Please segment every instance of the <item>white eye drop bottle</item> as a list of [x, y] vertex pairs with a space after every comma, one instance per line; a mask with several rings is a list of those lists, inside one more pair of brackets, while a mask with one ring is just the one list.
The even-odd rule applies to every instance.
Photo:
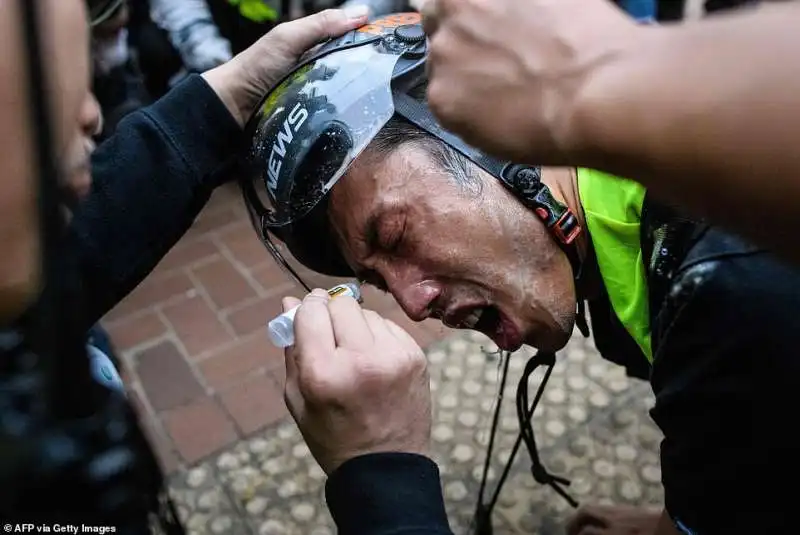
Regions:
[[[283, 313], [268, 323], [268, 334], [270, 339], [275, 346], [281, 348], [285, 348], [294, 345], [294, 330], [293, 328], [295, 315], [300, 306], [299, 305]], [[361, 302], [362, 298], [358, 285], [351, 283], [346, 283], [335, 286], [327, 291], [332, 299], [341, 296], [349, 296]]]

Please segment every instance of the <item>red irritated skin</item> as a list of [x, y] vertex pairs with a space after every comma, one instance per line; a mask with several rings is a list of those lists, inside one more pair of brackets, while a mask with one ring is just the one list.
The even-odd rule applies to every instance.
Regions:
[[[476, 167], [474, 171], [479, 188], [464, 187], [431, 156], [427, 148], [419, 143], [403, 143], [387, 154], [376, 154], [368, 148], [332, 189], [329, 207], [329, 217], [345, 259], [363, 280], [391, 293], [408, 316], [416, 322], [435, 317], [451, 327], [477, 330], [487, 335], [502, 349], [513, 351], [525, 343], [546, 350], [557, 350], [565, 345], [573, 329], [576, 305], [575, 290], [570, 263], [537, 216], [522, 205], [496, 180]], [[568, 182], [570, 171], [553, 170], [551, 176], [566, 173]], [[568, 203], [556, 188], [550, 187], [555, 196]], [[545, 170], [543, 180], [552, 172]]]

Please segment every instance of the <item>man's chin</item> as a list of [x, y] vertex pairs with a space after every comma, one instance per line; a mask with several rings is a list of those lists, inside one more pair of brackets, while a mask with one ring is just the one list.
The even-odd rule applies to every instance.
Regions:
[[563, 349], [569, 341], [571, 335], [558, 331], [549, 331], [547, 332], [539, 332], [527, 333], [521, 345], [527, 345], [541, 351], [554, 353]]
[[520, 339], [509, 339], [508, 337], [495, 335], [490, 337], [492, 340], [498, 347], [501, 350], [509, 352], [515, 352], [519, 350], [525, 343]]
[[541, 351], [550, 352], [554, 353], [563, 350], [567, 344], [570, 338], [569, 336], [564, 337], [560, 336], [556, 336], [552, 337], [549, 337], [536, 344], [529, 344]]

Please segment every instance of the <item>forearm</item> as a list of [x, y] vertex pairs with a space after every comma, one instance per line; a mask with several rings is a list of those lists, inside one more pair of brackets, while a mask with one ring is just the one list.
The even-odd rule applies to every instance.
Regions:
[[570, 147], [575, 163], [634, 178], [656, 192], [776, 248], [800, 258], [790, 233], [800, 221], [800, 153], [795, 145], [800, 138], [800, 71], [793, 66], [800, 41], [795, 35], [800, 15], [800, 4], [793, 2], [692, 24], [641, 29], [637, 43], [620, 58], [591, 78], [580, 98], [570, 128], [575, 134]]
[[121, 122], [114, 136], [102, 144], [93, 156], [93, 185], [89, 195], [76, 210], [70, 225], [69, 239], [79, 256], [82, 279], [90, 300], [87, 304], [87, 322], [91, 324], [119, 301], [146, 277], [190, 226], [223, 176], [220, 171], [229, 157], [236, 154], [241, 142], [241, 129], [210, 87], [199, 77], [192, 77], [155, 104], [132, 114]]

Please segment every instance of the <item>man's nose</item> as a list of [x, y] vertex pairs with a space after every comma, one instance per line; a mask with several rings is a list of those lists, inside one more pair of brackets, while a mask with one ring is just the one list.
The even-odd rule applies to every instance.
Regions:
[[102, 130], [103, 122], [101, 107], [94, 95], [90, 93], [85, 98], [80, 109], [79, 122], [82, 133], [88, 137], [92, 137], [100, 134]]
[[422, 321], [426, 319], [431, 315], [434, 304], [442, 293], [442, 285], [434, 280], [417, 278], [416, 280], [399, 280], [391, 281], [387, 280], [390, 289], [395, 298], [406, 314], [409, 318], [415, 321]]

